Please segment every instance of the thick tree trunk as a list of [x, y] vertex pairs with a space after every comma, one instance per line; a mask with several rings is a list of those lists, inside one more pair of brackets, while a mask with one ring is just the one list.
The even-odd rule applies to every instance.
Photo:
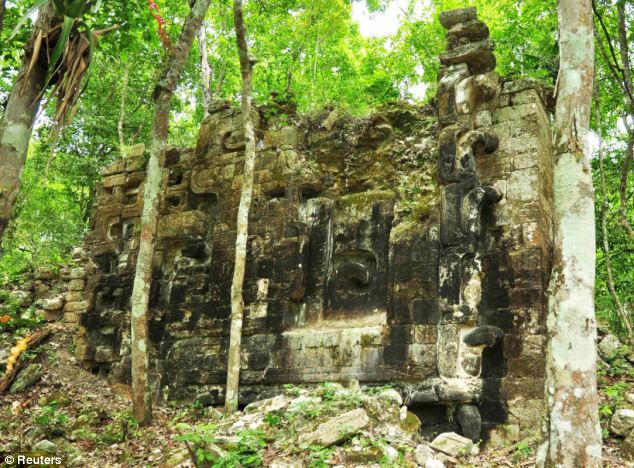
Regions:
[[594, 75], [594, 42], [591, 0], [559, 0], [559, 35], [560, 57], [554, 137], [555, 156], [554, 175], [554, 240], [553, 267], [549, 291], [546, 383], [545, 388], [549, 417], [546, 429], [546, 440], [539, 453], [538, 466], [561, 467], [601, 467], [601, 432], [599, 423], [596, 381], [596, 323], [594, 310], [595, 256], [595, 228], [593, 184], [590, 165], [589, 127]]
[[47, 31], [53, 20], [54, 12], [51, 4], [46, 4], [41, 9], [30, 40], [25, 49], [25, 54], [16, 80], [13, 87], [0, 123], [0, 245], [5, 230], [10, 220], [15, 202], [20, 188], [21, 176], [31, 137], [33, 124], [41, 101], [45, 83], [46, 65], [38, 60], [29, 71], [30, 63], [34, 53], [34, 44], [37, 34], [41, 31]]
[[210, 81], [211, 77], [211, 71], [208, 58], [206, 28], [204, 20], [198, 32], [198, 40], [200, 52], [201, 79], [204, 115], [207, 116], [211, 101], [212, 96], [211, 95]]
[[168, 137], [170, 106], [172, 97], [192, 45], [196, 32], [200, 27], [212, 0], [196, 0], [191, 9], [178, 41], [165, 62], [162, 75], [154, 91], [155, 111], [153, 125], [153, 134], [146, 174], [141, 225], [140, 243], [131, 302], [131, 341], [133, 406], [134, 416], [142, 425], [151, 422], [151, 397], [148, 379], [149, 357], [148, 308], [158, 213], [159, 193], [161, 182], [161, 166], [164, 160], [165, 149]]
[[231, 413], [237, 409], [240, 372], [240, 359], [242, 324], [244, 311], [243, 284], [245, 271], [248, 231], [248, 219], [252, 196], [255, 155], [255, 135], [253, 117], [251, 113], [251, 95], [252, 63], [249, 57], [242, 8], [242, 0], [234, 0], [234, 21], [241, 68], [242, 84], [241, 109], [245, 140], [245, 158], [242, 189], [237, 219], [237, 232], [235, 262], [231, 293], [231, 323], [225, 404], [225, 413]]

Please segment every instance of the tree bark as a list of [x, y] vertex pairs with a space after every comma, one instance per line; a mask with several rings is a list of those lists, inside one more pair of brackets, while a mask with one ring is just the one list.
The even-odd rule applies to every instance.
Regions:
[[124, 131], [123, 128], [125, 116], [125, 108], [127, 89], [129, 77], [129, 64], [127, 61], [124, 66], [124, 71], [123, 80], [121, 88], [119, 121], [118, 122], [117, 127], [119, 142], [119, 149], [121, 158], [126, 156]]
[[198, 32], [198, 40], [200, 52], [201, 80], [204, 113], [205, 117], [208, 115], [210, 105], [212, 97], [210, 83], [211, 75], [211, 71], [208, 58], [206, 28], [204, 20]]
[[553, 263], [549, 292], [547, 328], [546, 377], [545, 390], [549, 416], [545, 429], [545, 442], [538, 453], [538, 465], [552, 467], [601, 467], [601, 431], [599, 423], [596, 372], [596, 322], [594, 309], [595, 257], [595, 228], [593, 184], [590, 165], [589, 126], [594, 76], [594, 51], [592, 10], [591, 0], [558, 0], [560, 61], [554, 133], [555, 158], [553, 187], [554, 195], [554, 240]]
[[0, 37], [2, 34], [3, 28], [3, 24], [6, 7], [6, 0], [0, 0]]
[[25, 54], [19, 71], [0, 122], [0, 244], [12, 214], [14, 205], [20, 188], [21, 176], [31, 137], [33, 124], [39, 108], [45, 84], [46, 64], [41, 60], [37, 60], [31, 68], [30, 64], [34, 53], [35, 40], [40, 31], [45, 32], [49, 30], [54, 21], [54, 11], [51, 4], [47, 3], [41, 8], [30, 39], [25, 49]]
[[141, 225], [140, 242], [131, 302], [131, 347], [132, 369], [133, 407], [134, 416], [140, 424], [148, 424], [151, 420], [151, 397], [148, 378], [149, 358], [148, 307], [152, 276], [152, 268], [158, 215], [159, 193], [162, 178], [161, 169], [164, 158], [168, 135], [171, 100], [185, 64], [195, 36], [206, 14], [211, 0], [196, 0], [183, 27], [178, 43], [170, 52], [165, 61], [162, 75], [154, 90], [155, 113], [153, 123], [153, 134], [146, 174]]
[[[634, 153], [634, 131], [630, 128], [625, 115], [624, 122], [627, 129], [628, 137], [627, 148], [621, 172], [620, 197], [620, 204], [619, 208], [620, 218], [620, 223], [629, 236], [634, 240], [634, 230], [629, 222], [627, 212], [627, 189], [630, 167]], [[626, 4], [625, 0], [618, 0], [617, 5], [619, 32], [619, 47], [623, 72], [624, 85], [630, 97], [632, 94], [632, 81], [626, 15]], [[629, 99], [630, 109], [630, 115], [634, 115], [634, 103]]]
[[242, 0], [234, 0], [233, 5], [236, 36], [241, 69], [242, 83], [241, 109], [245, 140], [245, 158], [242, 189], [237, 219], [237, 230], [235, 262], [231, 293], [231, 323], [225, 403], [225, 414], [233, 412], [237, 409], [240, 371], [241, 333], [244, 310], [244, 303], [242, 290], [245, 272], [248, 231], [248, 219], [252, 196], [255, 155], [255, 134], [253, 117], [251, 111], [252, 104], [251, 100], [252, 62], [249, 56], [242, 10]]

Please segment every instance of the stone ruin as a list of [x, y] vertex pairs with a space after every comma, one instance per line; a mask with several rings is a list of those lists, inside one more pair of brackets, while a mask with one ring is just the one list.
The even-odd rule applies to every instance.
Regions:
[[[447, 30], [448, 49], [442, 55], [437, 99], [433, 105], [419, 107], [403, 103], [388, 104], [368, 118], [353, 118], [331, 108], [311, 116], [299, 116], [282, 103], [257, 112], [258, 147], [253, 201], [250, 215], [240, 398], [241, 405], [279, 392], [283, 385], [357, 379], [363, 386], [393, 385], [425, 423], [454, 424], [469, 438], [514, 437], [537, 428], [542, 411], [546, 296], [551, 253], [552, 153], [545, 90], [527, 80], [502, 80], [494, 71], [495, 60], [487, 26], [476, 18], [475, 7], [441, 13], [441, 23]], [[195, 150], [170, 149], [166, 156], [150, 304], [151, 368], [155, 397], [222, 405], [226, 371], [236, 218], [242, 181], [244, 141], [239, 110], [219, 100], [201, 126]], [[91, 257], [83, 290], [83, 301], [69, 305], [66, 320], [78, 322], [77, 355], [84, 366], [119, 383], [130, 383], [129, 305], [137, 253], [144, 178], [143, 151], [106, 168], [86, 245]]]

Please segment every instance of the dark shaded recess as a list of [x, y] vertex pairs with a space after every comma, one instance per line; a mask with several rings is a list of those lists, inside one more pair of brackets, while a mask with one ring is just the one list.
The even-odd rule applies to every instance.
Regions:
[[93, 260], [97, 266], [100, 271], [104, 274], [111, 273], [114, 269], [116, 259], [114, 254], [107, 254], [105, 255], [101, 255], [93, 257]]
[[191, 258], [197, 260], [203, 260], [209, 257], [211, 253], [209, 248], [207, 242], [203, 241], [200, 241], [185, 245], [181, 252], [184, 257]]
[[422, 423], [421, 427], [419, 431], [423, 437], [431, 440], [440, 433], [447, 432], [460, 432], [460, 428], [455, 420], [449, 417], [449, 408], [444, 405], [422, 404], [415, 404], [408, 406], [408, 410], [412, 412], [419, 418]]
[[304, 202], [310, 199], [317, 198], [321, 194], [321, 190], [319, 188], [311, 186], [303, 186], [301, 187], [300, 196], [300, 202]]
[[180, 163], [181, 157], [181, 151], [177, 148], [168, 148], [165, 152], [165, 164], [164, 162], [165, 167], [171, 167], [176, 165]]
[[170, 207], [175, 208], [179, 206], [181, 204], [182, 200], [181, 196], [177, 195], [175, 195], [167, 198], [167, 202]]
[[157, 315], [155, 311], [148, 322], [149, 339], [152, 344], [156, 346], [160, 344], [163, 339], [165, 328], [166, 323], [161, 317], [157, 317], [158, 313]]
[[88, 313], [81, 314], [79, 318], [79, 324], [84, 327], [91, 329], [97, 328], [101, 326], [102, 320], [98, 312], [86, 312]]
[[449, 249], [446, 254], [441, 257], [441, 261], [446, 268], [447, 274], [444, 280], [439, 284], [439, 296], [451, 305], [455, 305], [459, 304], [462, 278], [460, 256], [457, 254], [451, 254]]
[[286, 188], [284, 187], [280, 187], [273, 190], [266, 192], [265, 195], [268, 199], [268, 200], [281, 199], [285, 199], [286, 197]]
[[496, 424], [502, 424], [508, 421], [508, 413], [506, 405], [501, 401], [487, 401], [480, 403], [479, 408], [483, 422], [491, 423]]
[[217, 405], [220, 400], [220, 394], [219, 390], [215, 389], [197, 396], [196, 400], [200, 404], [204, 406], [212, 406]]
[[171, 313], [170, 318], [182, 317], [182, 312], [177, 314], [178, 306], [184, 303], [186, 300], [188, 292], [188, 284], [180, 284], [173, 282], [171, 286], [169, 297], [169, 308]]
[[[507, 308], [510, 304], [510, 299], [508, 289], [514, 284], [513, 274], [509, 264], [508, 254], [501, 252], [485, 254], [482, 258], [482, 267], [483, 275], [482, 286], [483, 292], [480, 306], [481, 310], [495, 310], [501, 308]], [[490, 321], [485, 324], [494, 325], [498, 324]], [[488, 320], [493, 320], [493, 317], [489, 317]]]
[[497, 377], [503, 377], [506, 372], [506, 362], [503, 350], [503, 343], [499, 342], [495, 345], [484, 349], [482, 356], [482, 378]]

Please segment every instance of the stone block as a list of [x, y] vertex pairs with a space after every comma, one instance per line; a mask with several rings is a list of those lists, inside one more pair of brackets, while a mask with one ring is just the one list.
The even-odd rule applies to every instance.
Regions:
[[77, 313], [81, 313], [86, 311], [88, 307], [88, 301], [79, 301], [77, 302], [67, 302], [64, 306], [64, 311], [65, 313], [72, 312]]
[[101, 346], [96, 348], [94, 356], [95, 361], [100, 363], [111, 362], [115, 360], [113, 350], [111, 347]]
[[482, 110], [477, 112], [476, 116], [475, 123], [476, 128], [487, 127], [492, 125], [493, 121], [491, 112], [488, 110]]
[[459, 435], [454, 432], [447, 432], [439, 435], [432, 441], [430, 445], [432, 449], [446, 454], [452, 457], [462, 457], [470, 455], [473, 448], [473, 442], [468, 438]]
[[66, 323], [78, 323], [79, 321], [79, 314], [72, 312], [66, 312], [63, 317], [63, 321]]
[[446, 34], [447, 39], [450, 45], [455, 45], [462, 39], [467, 39], [471, 41], [476, 41], [488, 38], [489, 36], [489, 27], [484, 23], [476, 19], [460, 22], [454, 25]]
[[83, 291], [85, 287], [85, 281], [82, 279], [74, 279], [70, 281], [69, 281], [67, 287], [68, 291]]
[[67, 302], [75, 302], [80, 301], [83, 299], [83, 295], [84, 297], [83, 291], [68, 291], [65, 296], [66, 303]]
[[208, 229], [207, 225], [208, 219], [206, 215], [202, 212], [197, 210], [178, 212], [164, 216], [158, 221], [157, 234], [158, 238], [176, 238], [200, 236], [204, 235]]
[[493, 43], [487, 39], [477, 41], [458, 46], [441, 54], [439, 58], [443, 65], [451, 65], [461, 63], [467, 64], [472, 73], [484, 73], [494, 69], [496, 62], [493, 52]]
[[536, 168], [529, 168], [525, 169], [519, 170], [513, 172], [508, 180], [507, 193], [507, 198], [509, 202], [531, 202], [537, 199], [539, 186], [539, 174]]
[[357, 433], [369, 425], [370, 420], [364, 409], [359, 408], [342, 414], [331, 419], [319, 425], [314, 432], [300, 435], [299, 442], [301, 446], [318, 445], [328, 447], [348, 438]]
[[55, 311], [61, 309], [64, 305], [64, 300], [61, 295], [54, 297], [45, 299], [42, 301], [41, 308], [46, 311]]
[[460, 23], [476, 20], [477, 16], [477, 9], [474, 7], [466, 7], [468, 8], [457, 9], [446, 11], [441, 12], [439, 16], [440, 22], [442, 26], [446, 29], [450, 29]]

